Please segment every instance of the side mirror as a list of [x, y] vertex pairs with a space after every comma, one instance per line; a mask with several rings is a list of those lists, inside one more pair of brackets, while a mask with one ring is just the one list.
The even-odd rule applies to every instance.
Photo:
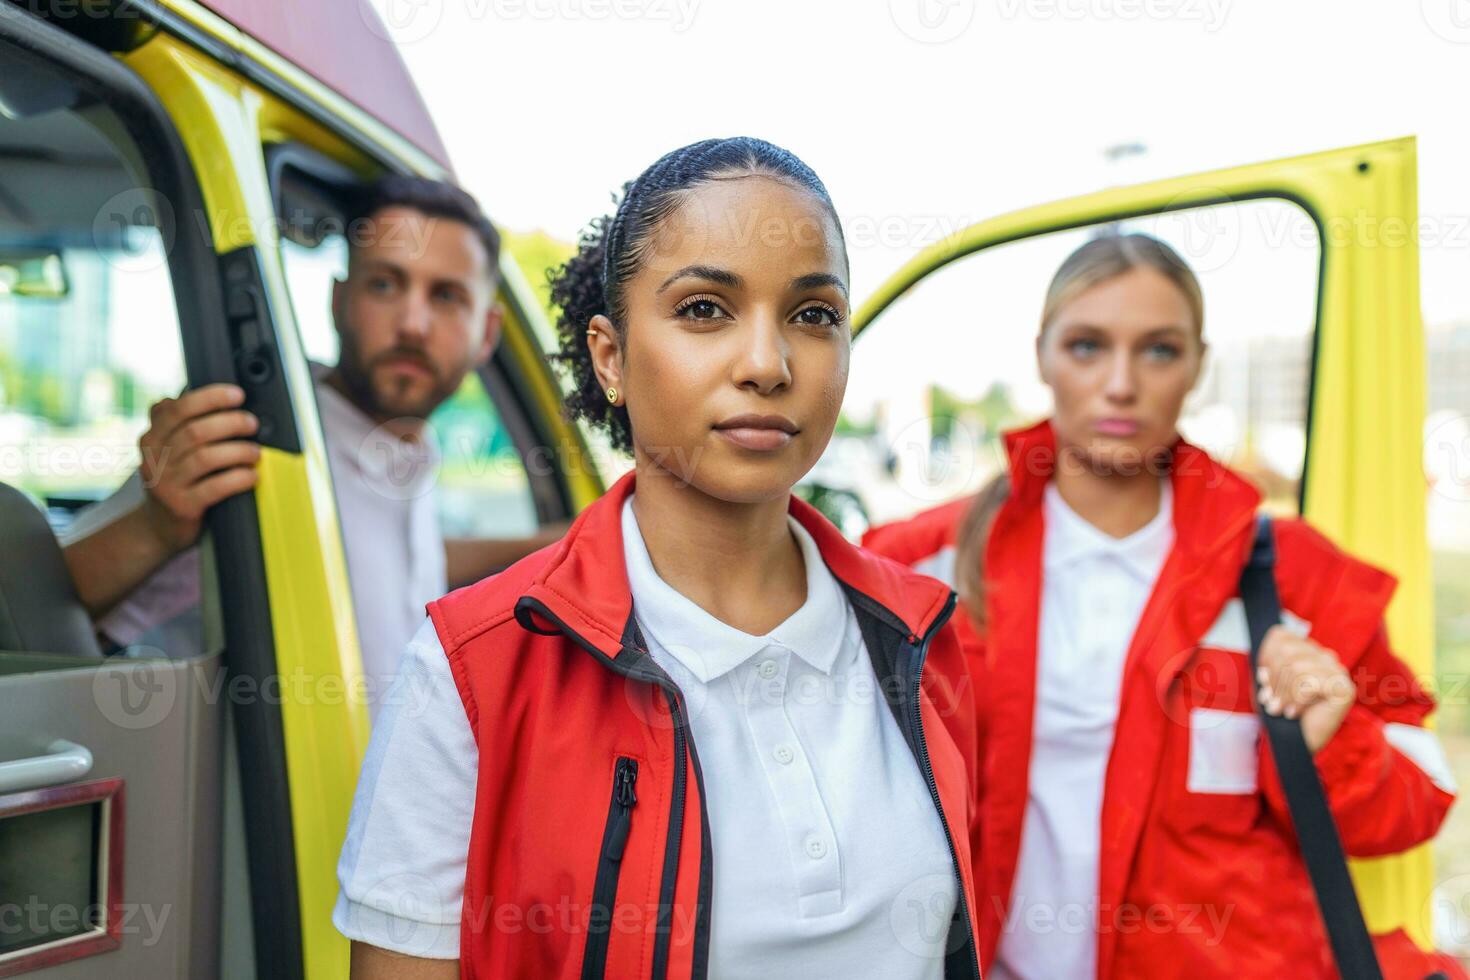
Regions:
[[0, 296], [10, 295], [33, 298], [62, 299], [69, 293], [69, 285], [62, 256], [58, 250], [42, 248], [8, 247], [0, 246]]

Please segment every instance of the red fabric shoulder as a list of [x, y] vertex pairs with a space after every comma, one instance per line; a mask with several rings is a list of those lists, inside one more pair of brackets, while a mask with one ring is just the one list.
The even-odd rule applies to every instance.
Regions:
[[1302, 518], [1288, 518], [1274, 521], [1277, 556], [1276, 577], [1283, 607], [1312, 624], [1312, 637], [1337, 652], [1349, 667], [1357, 661], [1381, 627], [1386, 609], [1398, 580], [1388, 572], [1346, 553]]
[[426, 611], [434, 623], [442, 646], [447, 653], [500, 622], [513, 617], [516, 602], [544, 570], [563, 541], [558, 541], [530, 554], [503, 570], [452, 592], [427, 604]]
[[864, 548], [911, 566], [928, 558], [955, 542], [958, 529], [975, 498], [972, 494], [921, 512], [910, 518], [872, 527], [863, 535], [861, 543]]

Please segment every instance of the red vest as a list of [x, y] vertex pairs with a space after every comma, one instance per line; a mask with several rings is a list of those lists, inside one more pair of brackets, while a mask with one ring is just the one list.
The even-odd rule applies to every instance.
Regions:
[[[1233, 597], [1250, 547], [1260, 494], [1247, 480], [1182, 440], [1173, 449], [1174, 542], [1128, 648], [1102, 808], [1098, 911], [1098, 980], [1145, 978], [1328, 978], [1336, 975], [1266, 740], [1257, 745], [1259, 793], [1191, 792], [1189, 785], [1191, 751], [1206, 751], [1211, 739], [1192, 740], [1198, 708], [1249, 715], [1254, 711], [1246, 657], [1239, 645], [1219, 645], [1217, 625]], [[1310, 637], [1340, 655], [1356, 681], [1360, 699], [1316, 759], [1347, 852], [1357, 857], [1397, 853], [1432, 837], [1454, 799], [1385, 739], [1384, 725], [1421, 726], [1435, 704], [1389, 647], [1382, 615], [1396, 584], [1393, 577], [1346, 554], [1301, 520], [1277, 520], [1277, 579], [1283, 608], [1311, 624]], [[1006, 435], [1012, 492], [995, 519], [985, 555], [987, 625], [983, 635], [966, 620], [959, 629], [977, 683], [983, 795], [978, 846], [982, 961], [992, 963], [1010, 907], [1027, 798], [1035, 699], [1044, 530], [1042, 498], [1055, 464], [1055, 433], [1046, 421]], [[964, 500], [868, 533], [864, 545], [922, 568], [950, 550], [970, 502]]]
[[[635, 486], [629, 473], [579, 517], [562, 540], [500, 573], [430, 604], [429, 611], [449, 660], [479, 750], [477, 796], [467, 859], [461, 939], [461, 971], [464, 978], [701, 977], [707, 974], [712, 873], [710, 826], [703, 809], [704, 781], [718, 776], [702, 772], [679, 690], [649, 656], [635, 628], [621, 536], [621, 507]], [[961, 888], [960, 912], [953, 923], [945, 976], [979, 977], [971, 842], [976, 751], [972, 682], [949, 620], [954, 594], [940, 583], [853, 546], [813, 508], [792, 497], [789, 511], [807, 529], [856, 611], [875, 673], [925, 778], [948, 835]]]

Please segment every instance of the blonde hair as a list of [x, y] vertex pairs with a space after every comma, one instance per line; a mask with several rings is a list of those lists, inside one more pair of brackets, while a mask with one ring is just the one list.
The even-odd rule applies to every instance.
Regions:
[[1194, 318], [1197, 336], [1202, 335], [1204, 314], [1201, 286], [1193, 271], [1174, 249], [1159, 239], [1140, 233], [1122, 235], [1109, 233], [1090, 240], [1072, 252], [1062, 263], [1049, 285], [1043, 306], [1040, 328], [1044, 333], [1063, 308], [1078, 296], [1097, 285], [1139, 268], [1151, 269], [1165, 276], [1184, 296]]
[[[1040, 333], [1044, 334], [1064, 307], [1091, 288], [1138, 268], [1152, 269], [1168, 278], [1184, 297], [1194, 318], [1197, 338], [1202, 336], [1204, 311], [1202, 289], [1192, 269], [1169, 244], [1142, 233], [1120, 234], [1110, 232], [1099, 236], [1078, 247], [1061, 264], [1047, 288], [1040, 321]], [[979, 629], [985, 626], [984, 551], [996, 516], [1010, 493], [1010, 473], [1005, 469], [980, 489], [961, 523], [956, 540], [956, 586], [961, 602]]]

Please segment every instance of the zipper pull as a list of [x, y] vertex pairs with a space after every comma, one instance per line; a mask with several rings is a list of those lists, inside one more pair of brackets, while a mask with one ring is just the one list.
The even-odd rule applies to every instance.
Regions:
[[631, 759], [619, 758], [615, 775], [614, 802], [621, 808], [608, 839], [605, 857], [614, 861], [621, 861], [630, 829], [632, 808], [637, 802], [635, 787], [637, 775], [637, 762]]
[[618, 803], [625, 807], [631, 807], [637, 802], [634, 788], [637, 776], [637, 761], [630, 759], [620, 759], [617, 774], [616, 798]]

